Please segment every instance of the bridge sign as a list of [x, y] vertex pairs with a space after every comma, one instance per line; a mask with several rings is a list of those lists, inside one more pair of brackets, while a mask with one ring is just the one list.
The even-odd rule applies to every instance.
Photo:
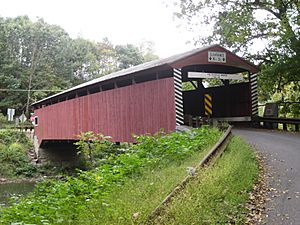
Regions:
[[15, 109], [9, 108], [7, 110], [8, 121], [13, 121], [14, 120], [13, 117], [15, 114]]
[[210, 51], [208, 51], [208, 62], [213, 62], [226, 63], [226, 52]]
[[229, 74], [217, 73], [213, 73], [195, 72], [188, 72], [188, 78], [196, 78], [213, 79], [217, 79], [234, 80], [243, 80], [243, 75], [241, 74]]
[[23, 123], [27, 120], [27, 118], [24, 113], [19, 117], [20, 122]]

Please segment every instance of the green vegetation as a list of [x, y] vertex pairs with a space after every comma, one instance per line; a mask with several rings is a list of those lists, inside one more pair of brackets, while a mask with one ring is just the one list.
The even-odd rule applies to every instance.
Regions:
[[[187, 174], [187, 167], [195, 167], [208, 151], [212, 144], [218, 140], [219, 135], [210, 133], [210, 137], [206, 136], [207, 140], [198, 150], [190, 152], [187, 156], [179, 157], [175, 155], [176, 159], [172, 160], [171, 161], [168, 155], [165, 160], [160, 161], [156, 167], [152, 166], [142, 169], [141, 172], [135, 175], [131, 176], [124, 180], [124, 184], [121, 186], [115, 186], [107, 197], [107, 204], [99, 205], [98, 201], [92, 201], [86, 210], [81, 211], [79, 217], [75, 224], [131, 224], [133, 223], [138, 224], [146, 220], [151, 211], [160, 204], [163, 199], [167, 196], [174, 187], [182, 181]], [[183, 147], [183, 142], [178, 145]]]
[[279, 112], [280, 116], [291, 118], [290, 117], [300, 118], [300, 90], [294, 93], [294, 89], [296, 91], [297, 87], [296, 83], [291, 83], [287, 85], [285, 85], [285, 86], [282, 90], [275, 92], [272, 96], [271, 100], [274, 102], [278, 102], [280, 106], [279, 108]]
[[[25, 198], [16, 199], [10, 207], [0, 209], [0, 223], [6, 224], [15, 223], [54, 224], [101, 224], [111, 221], [131, 223], [132, 212], [136, 212], [138, 206], [141, 215], [138, 220], [143, 220], [146, 216], [186, 174], [186, 167], [195, 164], [205, 153], [205, 151], [219, 139], [221, 132], [216, 129], [211, 129], [207, 127], [203, 127], [188, 132], [165, 134], [160, 132], [153, 136], [142, 136], [136, 137], [139, 143], [138, 145], [120, 146], [119, 154], [105, 154], [104, 158], [98, 159], [94, 159], [98, 166], [94, 169], [90, 171], [79, 171], [77, 177], [68, 177], [63, 181], [56, 181], [50, 180], [38, 184], [34, 192]], [[100, 153], [104, 148], [99, 148]], [[79, 146], [85, 148], [85, 144]]]
[[53, 176], [58, 175], [63, 176], [74, 173], [74, 169], [67, 167], [56, 167], [49, 162], [41, 165], [33, 164], [28, 154], [28, 150], [33, 149], [32, 143], [25, 133], [17, 130], [11, 129], [1, 129], [0, 132], [0, 178], [8, 179], [17, 181], [18, 179], [29, 178], [38, 178], [45, 175], [48, 176]]
[[112, 72], [158, 58], [153, 53], [153, 43], [149, 42], [144, 42], [139, 46], [135, 46], [131, 44], [121, 45], [115, 46], [106, 38], [99, 42], [90, 41], [82, 38], [73, 39], [68, 35], [64, 29], [56, 25], [47, 24], [42, 18], [35, 21], [30, 20], [27, 16], [19, 16], [15, 18], [4, 18], [0, 16], [0, 107], [0, 112], [5, 113], [8, 108], [16, 108], [16, 115], [20, 115], [24, 109], [28, 117], [30, 103], [35, 101], [88, 80], [108, 74]]
[[99, 133], [100, 134], [95, 134], [91, 131], [83, 133], [82, 132], [79, 136], [80, 140], [75, 143], [75, 146], [76, 144], [78, 150], [77, 154], [81, 156], [81, 167], [85, 169], [86, 170], [94, 168], [102, 164], [103, 162], [103, 158], [109, 157], [111, 155], [117, 155], [123, 153], [124, 148], [125, 149], [129, 147], [127, 143], [121, 143], [120, 145], [116, 145], [116, 144], [108, 140], [112, 137], [108, 136], [104, 136], [103, 134]]
[[8, 129], [14, 127], [15, 127], [15, 122], [8, 121], [6, 116], [4, 116], [0, 111], [0, 129]]
[[0, 177], [9, 178], [19, 176], [32, 176], [36, 171], [35, 166], [31, 164], [28, 155], [27, 156], [28, 149], [32, 147], [30, 140], [26, 137], [25, 133], [19, 131], [13, 130], [0, 130]]
[[[95, 168], [89, 171], [79, 171], [76, 177], [67, 177], [62, 181], [50, 180], [39, 183], [33, 193], [26, 197], [14, 197], [11, 201], [11, 206], [4, 208], [0, 208], [0, 224], [18, 223], [23, 224], [137, 224], [146, 221], [148, 216], [170, 192], [187, 174], [187, 167], [195, 167], [221, 135], [221, 131], [205, 127], [188, 132], [165, 134], [161, 131], [153, 136], [136, 136], [140, 144], [136, 145], [123, 144], [118, 146], [108, 141], [108, 137], [90, 132], [81, 135], [81, 140], [77, 142], [77, 146], [87, 162], [87, 168]], [[225, 153], [214, 167], [209, 167], [198, 172], [196, 178], [189, 183], [184, 191], [179, 194], [163, 212], [162, 216], [152, 222], [156, 224], [225, 224], [229, 223], [244, 224], [246, 211], [244, 205], [248, 199], [248, 195], [258, 174], [258, 168], [254, 151], [241, 139], [234, 137]], [[2, 130], [0, 134], [0, 148], [1, 172], [9, 171], [9, 174], [29, 174], [27, 156], [23, 149], [31, 145], [20, 131]], [[7, 154], [14, 157], [7, 158]], [[14, 167], [14, 171], [9, 170]]]
[[248, 194], [258, 177], [258, 167], [255, 154], [251, 147], [238, 137], [234, 137], [229, 145], [227, 150], [214, 167], [210, 167], [204, 170], [198, 172], [196, 179], [189, 183], [184, 191], [179, 194], [172, 202], [160, 219], [155, 221], [155, 224], [241, 224], [245, 224], [245, 215], [247, 212], [244, 206], [249, 197]]

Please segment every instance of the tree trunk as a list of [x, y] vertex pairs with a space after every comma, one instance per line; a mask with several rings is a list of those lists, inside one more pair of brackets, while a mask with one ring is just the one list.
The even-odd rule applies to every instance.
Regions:
[[35, 42], [33, 49], [31, 64], [29, 78], [28, 86], [27, 99], [25, 114], [29, 119], [29, 112], [30, 102], [31, 94], [32, 82], [33, 78], [36, 68], [38, 61], [38, 57], [39, 59], [37, 52], [38, 52], [37, 45]]

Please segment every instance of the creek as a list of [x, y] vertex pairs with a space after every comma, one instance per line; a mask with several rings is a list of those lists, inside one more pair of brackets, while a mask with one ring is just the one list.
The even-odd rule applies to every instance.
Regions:
[[0, 184], [0, 206], [6, 206], [8, 203], [8, 198], [13, 195], [25, 195], [30, 192], [33, 191], [35, 184], [34, 182], [21, 182], [19, 183], [8, 183]]

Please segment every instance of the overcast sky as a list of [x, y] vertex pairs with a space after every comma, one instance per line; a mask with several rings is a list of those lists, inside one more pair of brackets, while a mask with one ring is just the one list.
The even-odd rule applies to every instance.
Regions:
[[166, 1], [169, 5], [173, 0], [76, 0], [0, 0], [0, 16], [5, 17], [13, 17], [21, 15], [27, 15], [34, 20], [38, 17], [44, 18], [47, 23], [60, 25], [74, 38], [79, 36], [91, 40], [100, 41], [106, 36], [114, 44], [126, 44], [128, 43], [137, 44], [145, 40], [155, 42], [155, 52], [161, 57], [165, 57], [190, 50], [193, 46], [184, 44], [192, 38], [183, 28], [177, 28], [178, 22], [173, 22], [173, 12], [172, 7], [166, 7]]

